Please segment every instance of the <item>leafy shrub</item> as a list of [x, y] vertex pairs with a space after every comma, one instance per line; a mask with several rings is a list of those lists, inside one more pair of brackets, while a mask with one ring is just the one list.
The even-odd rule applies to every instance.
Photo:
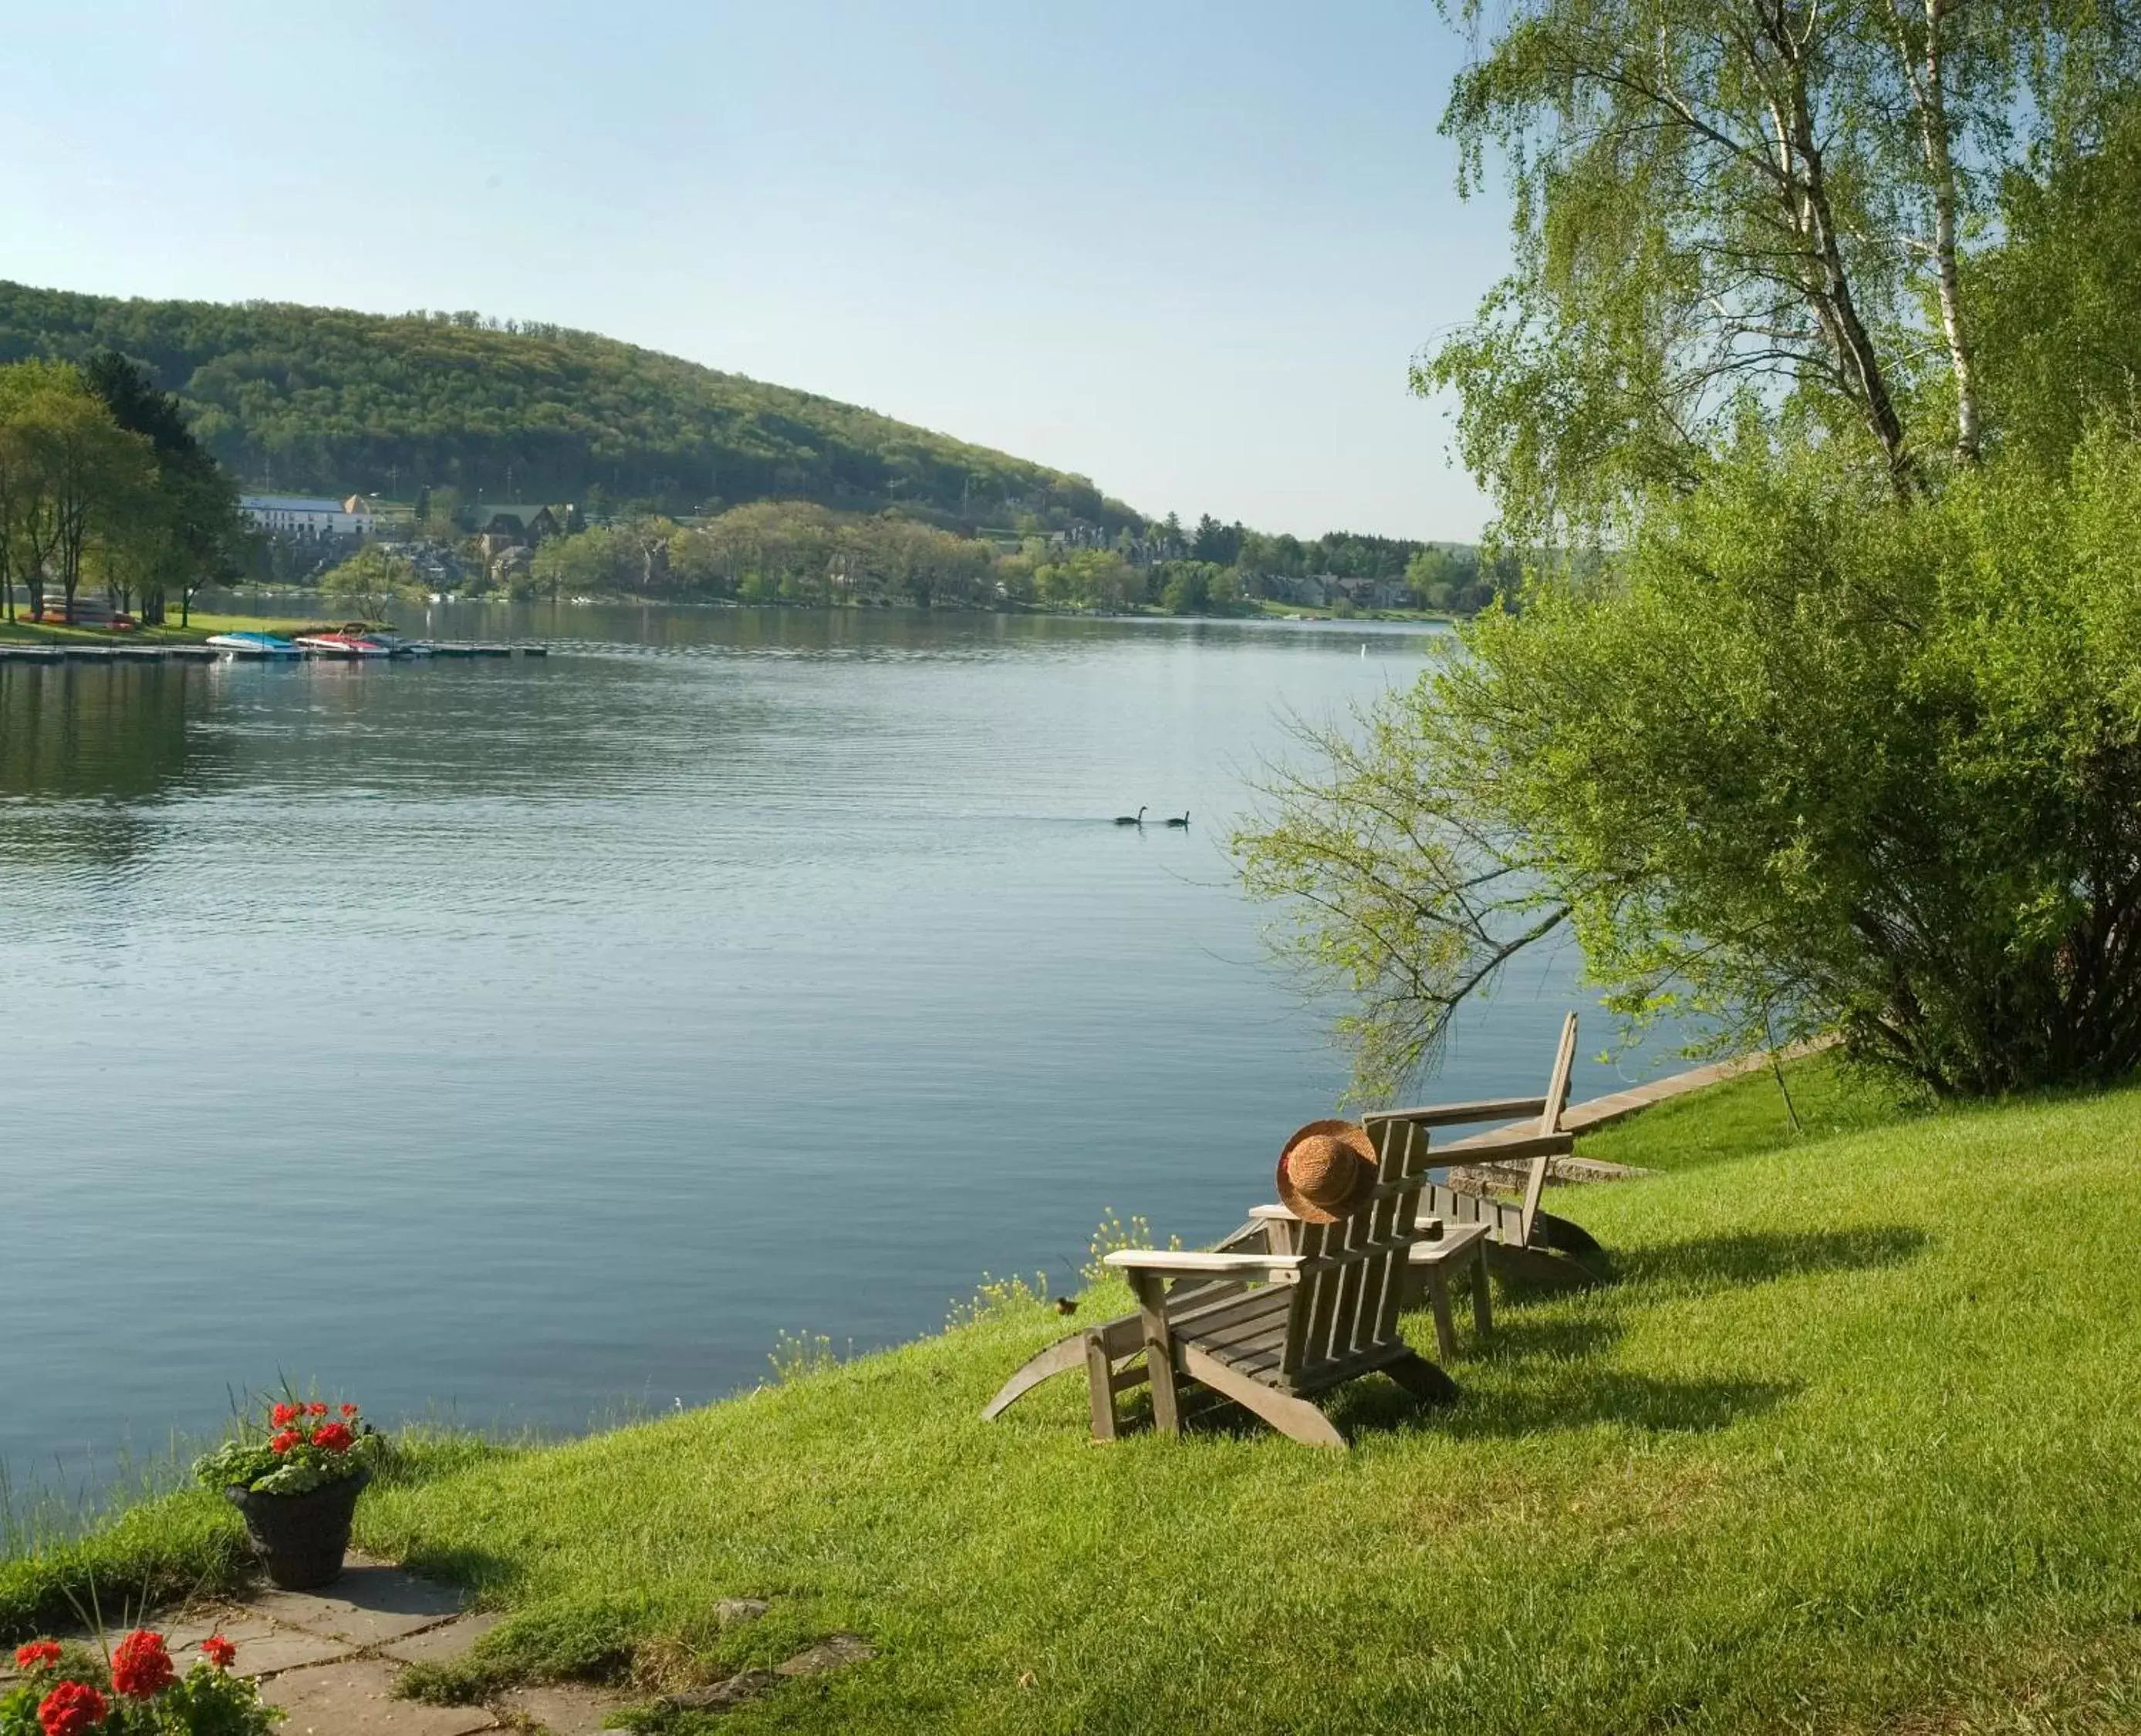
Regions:
[[1812, 452], [1782, 456], [1764, 442], [1720, 465], [1700, 489], [1649, 514], [1634, 543], [1600, 579], [1536, 586], [1521, 615], [1490, 612], [1464, 633], [1460, 651], [1367, 716], [1363, 733], [1318, 735], [1325, 763], [1274, 784], [1275, 810], [1236, 840], [1253, 892], [1297, 900], [1302, 919], [1286, 944], [1311, 974], [1356, 997], [1347, 1023], [1361, 1090], [1391, 1089], [1431, 1055], [1452, 1009], [1528, 945], [1573, 930], [1609, 1004], [1637, 1022], [1675, 1008], [1705, 1016], [1715, 1048], [1746, 1047], [1834, 1028], [1858, 1055], [1891, 1064], [1945, 1095], [2117, 1078], [2141, 1063], [2141, 451], [2104, 438], [2084, 445], [2065, 486], [1996, 464], [1908, 507], [1863, 490]]

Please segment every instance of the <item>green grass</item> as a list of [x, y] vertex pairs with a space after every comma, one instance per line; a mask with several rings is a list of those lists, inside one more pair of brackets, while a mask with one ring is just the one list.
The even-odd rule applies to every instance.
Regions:
[[[536, 1451], [434, 1455], [365, 1499], [360, 1540], [515, 1611], [481, 1665], [485, 1681], [577, 1666], [658, 1684], [769, 1664], [835, 1629], [862, 1632], [883, 1649], [877, 1660], [781, 1689], [721, 1721], [723, 1730], [1122, 1732], [2095, 1731], [2141, 1728], [2141, 1274], [2129, 1254], [2141, 1198], [2141, 1092], [1909, 1117], [1825, 1061], [1797, 1070], [1801, 1135], [1786, 1130], [1774, 1080], [1756, 1075], [1587, 1139], [1586, 1148], [1671, 1173], [1556, 1196], [1611, 1249], [1619, 1281], [1573, 1296], [1504, 1299], [1494, 1336], [1454, 1364], [1461, 1402], [1422, 1412], [1380, 1378], [1355, 1384], [1337, 1409], [1357, 1442], [1350, 1455], [1318, 1453], [1253, 1429], [1089, 1445], [1079, 1384], [1060, 1379], [992, 1426], [977, 1414], [996, 1384], [1062, 1325], [1038, 1305], [1011, 1305], [939, 1337], [677, 1417]], [[773, 1600], [763, 1622], [721, 1629], [712, 1604], [744, 1595]], [[1087, 1320], [1125, 1301], [1110, 1286], [1080, 1306]]]
[[199, 643], [213, 633], [244, 630], [282, 632], [293, 630], [308, 622], [239, 615], [224, 615], [194, 611], [185, 627], [178, 625], [175, 617], [161, 627], [145, 627], [122, 632], [83, 627], [46, 626], [23, 620], [11, 622], [0, 618], [0, 642], [57, 644]]
[[1678, 1171], [1777, 1149], [1787, 1144], [1875, 1128], [1904, 1119], [1911, 1105], [1893, 1079], [1851, 1066], [1830, 1052], [1790, 1063], [1782, 1089], [1772, 1071], [1755, 1072], [1694, 1095], [1668, 1100], [1641, 1114], [1582, 1137], [1577, 1153], [1584, 1158], [1663, 1171]]
[[1302, 617], [1322, 620], [1395, 621], [1451, 623], [1461, 617], [1445, 610], [1405, 608], [1356, 610], [1350, 612], [1335, 606], [1288, 602], [1268, 598], [1253, 599], [1254, 613], [1267, 618]]

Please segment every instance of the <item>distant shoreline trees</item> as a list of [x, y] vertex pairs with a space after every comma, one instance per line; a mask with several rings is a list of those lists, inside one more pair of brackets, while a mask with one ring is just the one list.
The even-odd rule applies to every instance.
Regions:
[[[1376, 597], [1457, 612], [1478, 607], [1512, 575], [1468, 548], [1335, 534], [1312, 541], [1264, 536], [1235, 525], [1226, 540], [1171, 539], [1161, 523], [1100, 543], [1033, 532], [1019, 538], [963, 536], [894, 513], [842, 514], [810, 502], [764, 500], [689, 525], [647, 510], [547, 540], [501, 563], [497, 587], [519, 597], [611, 596], [824, 607], [890, 605], [1111, 612], [1144, 610], [1216, 616], [1256, 612], [1259, 599], [1287, 600], [1287, 587], [1358, 581], [1371, 608]], [[1195, 555], [1199, 546], [1232, 555], [1226, 564]]]
[[184, 608], [203, 583], [232, 571], [241, 532], [234, 486], [193, 439], [175, 404], [137, 366], [116, 354], [101, 353], [82, 366], [34, 361], [0, 367], [0, 588], [7, 620], [16, 619], [15, 591], [25, 591], [33, 615], [57, 605], [71, 620], [84, 583], [101, 584], [120, 609], [140, 604], [150, 621], [161, 621], [167, 596], [175, 589]]

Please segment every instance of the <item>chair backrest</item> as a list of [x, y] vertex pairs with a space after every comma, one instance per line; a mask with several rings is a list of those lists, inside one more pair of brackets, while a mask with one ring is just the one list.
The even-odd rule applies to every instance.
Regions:
[[[1577, 1042], [1577, 1016], [1573, 1010], [1565, 1016], [1536, 1135], [1543, 1141], [1560, 1134], [1560, 1120], [1567, 1103]], [[1553, 1154], [1543, 1149], [1533, 1156], [1523, 1200], [1520, 1246], [1529, 1243]]]
[[1367, 1203], [1335, 1225], [1302, 1222], [1296, 1227], [1292, 1251], [1307, 1258], [1289, 1311], [1278, 1373], [1283, 1384], [1312, 1391], [1333, 1384], [1383, 1360], [1395, 1340], [1410, 1247], [1422, 1233], [1416, 1222], [1430, 1143], [1425, 1131], [1407, 1122], [1384, 1120], [1370, 1128], [1378, 1153], [1377, 1182]]

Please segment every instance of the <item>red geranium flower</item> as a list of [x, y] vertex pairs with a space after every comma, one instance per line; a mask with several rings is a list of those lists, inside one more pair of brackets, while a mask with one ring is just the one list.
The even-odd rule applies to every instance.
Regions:
[[122, 1695], [138, 1699], [148, 1699], [171, 1684], [176, 1675], [162, 1635], [149, 1630], [135, 1630], [126, 1636], [112, 1653], [111, 1671], [113, 1688]]
[[307, 1404], [304, 1408], [308, 1414], [317, 1416], [326, 1414], [329, 1407], [323, 1402], [316, 1401]]
[[14, 1655], [17, 1668], [25, 1670], [35, 1670], [56, 1665], [62, 1657], [62, 1648], [58, 1643], [52, 1640], [39, 1640], [26, 1644], [17, 1648]]
[[274, 1405], [271, 1412], [271, 1422], [278, 1427], [285, 1426], [296, 1420], [301, 1413], [298, 1407], [287, 1403], [279, 1403]]
[[340, 1414], [346, 1419], [353, 1418], [358, 1414], [359, 1406], [352, 1403], [343, 1403], [339, 1407]]
[[227, 1670], [234, 1660], [237, 1650], [234, 1643], [217, 1634], [203, 1640], [199, 1648], [204, 1659], [219, 1670]]
[[108, 1708], [104, 1696], [91, 1685], [65, 1680], [52, 1689], [38, 1705], [38, 1719], [45, 1736], [79, 1736], [104, 1721]]
[[268, 1443], [271, 1450], [278, 1455], [285, 1454], [301, 1442], [303, 1436], [294, 1429], [286, 1429], [271, 1438]]
[[347, 1424], [337, 1422], [323, 1424], [313, 1433], [311, 1441], [313, 1445], [336, 1453], [347, 1452], [354, 1441], [354, 1434]]

